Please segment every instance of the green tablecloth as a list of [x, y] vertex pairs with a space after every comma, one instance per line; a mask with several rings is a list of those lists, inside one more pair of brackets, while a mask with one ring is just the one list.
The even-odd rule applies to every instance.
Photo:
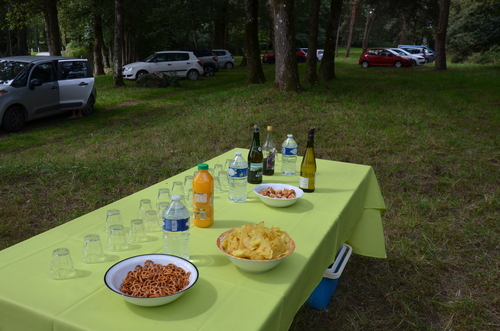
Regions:
[[[103, 231], [106, 211], [110, 209], [120, 209], [126, 226], [136, 217], [140, 199], [148, 198], [155, 202], [158, 188], [171, 186], [173, 181], [182, 179], [196, 170], [196, 165], [191, 169], [95, 211], [4, 250], [0, 251], [0, 330], [154, 330], [161, 327], [176, 330], [288, 330], [295, 314], [320, 281], [325, 270], [334, 260], [337, 249], [344, 241], [351, 245], [354, 253], [381, 258], [387, 257], [380, 213], [386, 208], [372, 167], [317, 159], [317, 187], [315, 193], [307, 193], [293, 206], [286, 208], [274, 208], [264, 205], [252, 191], [254, 185], [248, 185], [249, 199], [246, 203], [229, 202], [226, 191], [215, 196], [215, 224], [209, 228], [191, 227], [190, 255], [201, 273], [196, 285], [175, 302], [163, 306], [147, 308], [131, 305], [104, 286], [103, 277], [109, 266], [125, 258], [141, 254], [162, 252], [161, 233], [151, 235], [151, 242], [131, 245], [127, 251], [117, 252], [105, 251], [107, 261], [96, 264], [85, 264], [80, 261], [83, 239], [86, 234], [98, 233], [105, 243], [106, 235]], [[261, 274], [251, 274], [240, 271], [215, 247], [216, 238], [224, 231], [251, 222], [256, 223], [264, 220], [267, 226], [278, 226], [289, 233], [296, 243], [296, 251], [273, 270]], [[76, 278], [56, 282], [49, 277], [51, 252], [58, 247], [69, 247], [77, 272]], [[279, 182], [298, 186], [298, 175], [291, 177], [281, 175], [279, 162], [276, 173], [273, 177], [264, 177], [263, 183]], [[233, 157], [235, 151], [242, 151], [246, 157], [247, 149], [234, 149], [207, 162], [211, 167]]]

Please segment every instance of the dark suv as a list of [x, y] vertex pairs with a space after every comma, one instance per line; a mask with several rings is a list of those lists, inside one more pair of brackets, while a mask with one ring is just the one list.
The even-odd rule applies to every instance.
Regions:
[[202, 48], [185, 47], [177, 49], [183, 51], [189, 51], [193, 52], [196, 57], [203, 63], [204, 76], [209, 77], [214, 76], [214, 74], [220, 70], [219, 66], [218, 57], [211, 52], [210, 50]]

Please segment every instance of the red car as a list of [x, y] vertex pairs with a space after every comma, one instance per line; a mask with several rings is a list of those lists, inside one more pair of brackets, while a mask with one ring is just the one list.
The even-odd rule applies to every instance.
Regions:
[[[305, 63], [307, 59], [307, 57], [306, 53], [299, 48], [297, 48], [297, 53], [296, 51], [297, 58], [297, 62], [300, 63]], [[269, 54], [265, 54], [262, 59], [263, 63], [274, 64], [276, 59], [275, 57], [275, 53], [267, 53]]]
[[363, 68], [367, 68], [371, 66], [387, 66], [404, 67], [408, 67], [413, 65], [413, 60], [409, 57], [405, 56], [401, 56], [393, 53], [386, 49], [370, 49], [360, 56], [359, 63]]

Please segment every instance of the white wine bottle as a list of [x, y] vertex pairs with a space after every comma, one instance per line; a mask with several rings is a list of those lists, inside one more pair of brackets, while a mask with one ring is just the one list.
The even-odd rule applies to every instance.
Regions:
[[308, 137], [306, 149], [301, 165], [300, 170], [300, 176], [299, 187], [305, 192], [313, 192], [315, 189], [316, 165], [315, 155], [314, 150], [314, 135], [315, 129], [311, 128], [308, 132]]

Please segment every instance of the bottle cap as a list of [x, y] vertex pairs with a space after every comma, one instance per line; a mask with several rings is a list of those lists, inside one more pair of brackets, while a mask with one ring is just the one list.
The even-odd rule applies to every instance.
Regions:
[[180, 200], [181, 198], [181, 196], [179, 195], [174, 195], [170, 198], [173, 200]]
[[242, 154], [242, 152], [236, 152], [235, 154], [239, 156], [243, 155]]
[[273, 131], [273, 126], [267, 126], [267, 131]]
[[208, 170], [209, 167], [208, 164], [204, 163], [200, 163], [199, 165], [198, 163], [198, 169], [201, 170]]
[[293, 138], [293, 134], [287, 134], [287, 137], [291, 138], [292, 136]]

